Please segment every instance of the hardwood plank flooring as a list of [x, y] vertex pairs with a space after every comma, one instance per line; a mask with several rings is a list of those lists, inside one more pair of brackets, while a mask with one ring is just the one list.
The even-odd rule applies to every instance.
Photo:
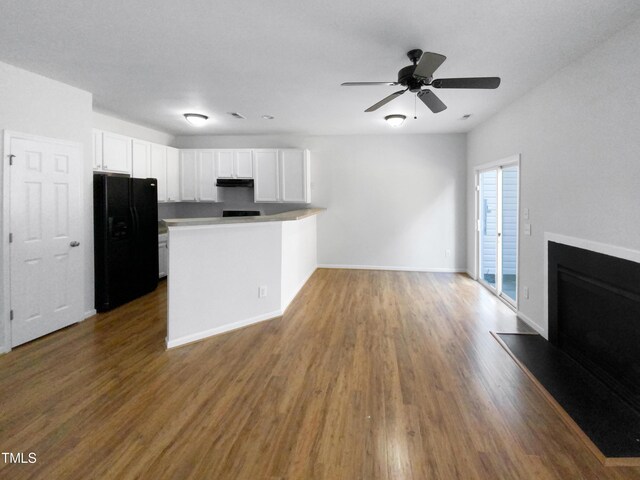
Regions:
[[465, 275], [318, 269], [282, 317], [172, 350], [165, 350], [166, 318], [166, 286], [134, 302], [18, 348], [0, 358], [0, 451], [37, 453], [36, 464], [0, 464], [1, 479], [539, 479], [640, 479], [640, 468], [602, 466], [575, 434], [569, 431], [553, 409], [488, 332], [526, 329], [506, 306]]

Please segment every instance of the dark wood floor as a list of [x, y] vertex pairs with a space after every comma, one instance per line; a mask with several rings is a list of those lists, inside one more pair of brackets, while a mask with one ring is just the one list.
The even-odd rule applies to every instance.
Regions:
[[512, 331], [518, 328], [514, 313], [465, 275], [362, 271], [318, 270], [281, 318], [168, 351], [164, 347], [166, 290], [164, 284], [154, 293], [118, 309], [13, 350], [0, 358], [0, 449], [4, 452], [36, 452], [37, 464], [0, 465], [2, 479], [368, 479], [640, 479], [640, 468], [605, 468], [564, 425], [557, 414], [492, 337], [488, 330]]

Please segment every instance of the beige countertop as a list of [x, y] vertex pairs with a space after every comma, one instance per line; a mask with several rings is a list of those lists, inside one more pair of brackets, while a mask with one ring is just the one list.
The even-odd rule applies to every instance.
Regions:
[[194, 226], [198, 226], [247, 223], [256, 223], [300, 220], [307, 217], [318, 214], [326, 210], [325, 208], [309, 208], [269, 215], [241, 217], [213, 217], [193, 218], [171, 219], [164, 219], [164, 223], [169, 227]]

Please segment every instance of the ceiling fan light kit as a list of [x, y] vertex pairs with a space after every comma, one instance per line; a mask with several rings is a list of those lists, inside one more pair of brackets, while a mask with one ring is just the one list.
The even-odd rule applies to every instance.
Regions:
[[185, 120], [193, 126], [199, 127], [204, 125], [207, 121], [209, 117], [205, 115], [196, 113], [185, 113], [184, 116]]
[[406, 118], [406, 116], [405, 115], [397, 114], [391, 114], [393, 115], [388, 115], [384, 117], [385, 121], [392, 127], [397, 128], [401, 126], [404, 122]]
[[414, 49], [406, 53], [412, 64], [401, 69], [398, 73], [398, 80], [394, 82], [346, 82], [341, 86], [368, 86], [372, 85], [401, 86], [406, 87], [402, 90], [396, 91], [365, 110], [365, 112], [373, 112], [403, 94], [408, 90], [415, 94], [433, 113], [438, 113], [448, 108], [428, 87], [435, 88], [462, 89], [496, 89], [500, 84], [500, 77], [443, 78], [434, 80], [433, 75], [446, 59], [446, 56], [431, 52], [424, 52], [419, 49]]

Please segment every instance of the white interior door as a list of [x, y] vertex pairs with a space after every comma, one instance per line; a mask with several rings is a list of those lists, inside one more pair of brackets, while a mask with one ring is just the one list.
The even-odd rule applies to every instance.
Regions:
[[10, 296], [12, 316], [11, 327], [11, 346], [16, 346], [82, 320], [83, 277], [82, 272], [82, 253], [84, 246], [80, 244], [82, 229], [81, 206], [82, 158], [79, 144], [57, 143], [52, 140], [9, 134], [8, 143], [13, 166], [9, 167], [10, 183]]

